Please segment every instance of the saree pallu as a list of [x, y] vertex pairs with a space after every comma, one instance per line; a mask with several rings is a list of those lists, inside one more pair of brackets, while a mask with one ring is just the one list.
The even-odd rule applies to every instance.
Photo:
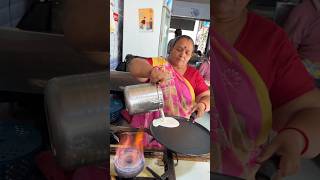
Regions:
[[213, 158], [213, 171], [233, 176], [236, 176], [248, 179], [253, 176], [258, 167], [256, 159], [261, 152], [262, 147], [267, 141], [272, 125], [272, 110], [267, 88], [260, 76], [248, 60], [235, 49], [229, 45], [213, 31], [211, 31], [210, 40], [212, 49], [211, 54], [213, 72], [212, 77], [214, 100], [214, 107], [211, 113], [211, 125], [212, 131], [211, 135], [213, 146], [213, 150], [212, 154]]
[[[168, 71], [170, 74], [170, 78], [163, 83], [159, 85], [162, 89], [164, 101], [164, 105], [163, 110], [166, 116], [177, 116], [186, 118], [190, 118], [191, 111], [195, 101], [195, 95], [194, 90], [189, 81], [181, 75], [163, 58], [152, 58], [152, 66], [158, 67], [158, 71]], [[160, 117], [159, 111], [154, 111], [156, 112], [151, 112], [135, 115], [132, 117], [131, 126], [137, 128], [149, 128], [151, 122], [155, 119]], [[162, 147], [159, 143], [152, 139], [152, 137], [145, 132], [143, 142], [145, 147], [156, 147], [160, 148]]]

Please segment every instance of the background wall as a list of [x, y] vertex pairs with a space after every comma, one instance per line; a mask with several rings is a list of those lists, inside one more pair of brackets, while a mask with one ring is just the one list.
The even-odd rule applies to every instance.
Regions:
[[174, 16], [178, 16], [189, 17], [197, 19], [201, 19], [210, 20], [210, 4], [206, 3], [199, 3], [180, 1], [173, 1], [172, 14]]
[[123, 16], [123, 0], [110, 0], [110, 69], [113, 70], [116, 68], [119, 62], [122, 58], [122, 36]]
[[[128, 0], [124, 2], [124, 6], [123, 33], [123, 60], [127, 54], [131, 54], [136, 55], [147, 57], [153, 57], [158, 55], [159, 40], [160, 34], [161, 17], [163, 1], [159, 0]], [[154, 17], [153, 20], [153, 32], [141, 32], [139, 29], [139, 20], [138, 9], [141, 8], [153, 8]]]

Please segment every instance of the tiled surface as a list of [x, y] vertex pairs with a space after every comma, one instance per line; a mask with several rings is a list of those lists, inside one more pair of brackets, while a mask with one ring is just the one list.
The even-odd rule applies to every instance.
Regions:
[[179, 161], [179, 164], [177, 168], [176, 166], [176, 172], [177, 180], [209, 180], [210, 178], [210, 163], [208, 162], [201, 162], [183, 161]]

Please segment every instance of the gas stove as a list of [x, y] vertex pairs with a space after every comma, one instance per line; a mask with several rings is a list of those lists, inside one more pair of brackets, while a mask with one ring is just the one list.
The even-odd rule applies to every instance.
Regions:
[[[136, 177], [129, 179], [136, 180], [176, 180], [176, 175], [175, 168], [179, 162], [179, 160], [195, 161], [200, 162], [210, 162], [210, 154], [200, 155], [195, 156], [187, 155], [177, 154], [165, 148], [163, 149], [158, 149], [144, 148], [144, 156], [146, 160], [145, 168], [143, 172]], [[119, 126], [111, 125], [110, 130], [110, 168], [114, 167], [113, 162], [113, 158], [116, 154], [116, 150], [119, 146], [119, 137], [121, 133], [126, 133], [130, 132], [133, 133], [138, 132], [139, 129], [133, 128], [126, 126]], [[154, 169], [149, 165], [153, 163], [148, 164], [148, 162], [154, 162], [163, 170], [159, 172], [159, 168]], [[123, 179], [125, 178], [117, 177], [116, 173], [113, 174], [111, 169], [111, 175], [116, 179]], [[146, 128], [145, 131], [149, 131]]]

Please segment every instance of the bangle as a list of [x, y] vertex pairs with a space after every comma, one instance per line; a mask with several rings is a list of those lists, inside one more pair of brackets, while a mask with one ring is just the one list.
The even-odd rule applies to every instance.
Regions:
[[206, 103], [205, 103], [201, 101], [202, 102], [197, 103], [200, 104], [200, 103], [204, 104], [205, 108], [204, 111], [206, 111], [207, 107]]
[[305, 144], [303, 149], [300, 154], [301, 155], [302, 155], [308, 150], [309, 146], [309, 140], [306, 134], [301, 130], [297, 128], [293, 127], [288, 127], [284, 128], [278, 131], [278, 135], [279, 134], [284, 131], [287, 130], [294, 130], [302, 135], [305, 141]]

